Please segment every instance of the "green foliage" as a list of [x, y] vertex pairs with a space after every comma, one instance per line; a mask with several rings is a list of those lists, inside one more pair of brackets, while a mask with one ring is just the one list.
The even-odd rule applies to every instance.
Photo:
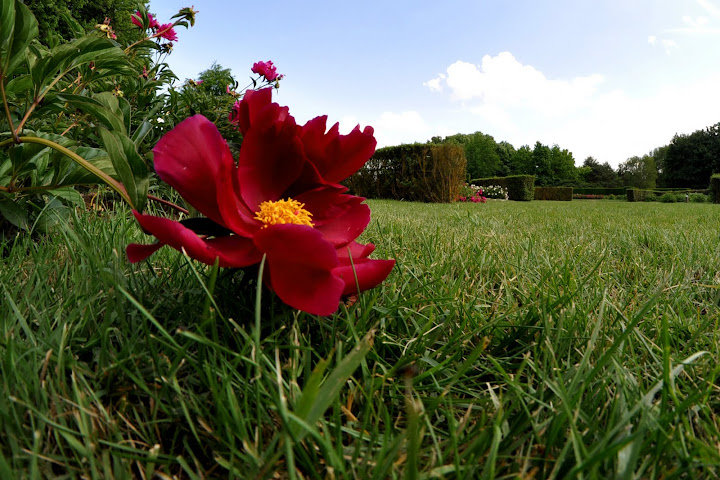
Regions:
[[692, 203], [706, 203], [710, 201], [712, 201], [711, 200], [709, 196], [701, 193], [693, 193], [689, 194], [689, 202]]
[[203, 115], [215, 124], [223, 137], [233, 150], [237, 151], [242, 143], [242, 135], [237, 126], [230, 122], [229, 115], [234, 104], [241, 97], [235, 91], [237, 83], [230, 69], [224, 68], [215, 61], [209, 68], [199, 73], [196, 80], [188, 79], [179, 89], [173, 88], [169, 89], [166, 100], [166, 111], [164, 117], [165, 127], [170, 129], [185, 119], [196, 114]]
[[[586, 158], [581, 169], [579, 169], [579, 176], [583, 183], [594, 188], [617, 188], [621, 186], [622, 182], [619, 178], [617, 173], [608, 162], [601, 164], [594, 158], [590, 156]], [[595, 194], [595, 192], [580, 192], [576, 187], [576, 193], [582, 193]], [[625, 193], [623, 188], [622, 195]]]
[[522, 201], [530, 201], [534, 198], [535, 181], [535, 177], [531, 175], [514, 175], [506, 177], [496, 177], [473, 179], [471, 183], [484, 187], [494, 185], [499, 185], [507, 190], [509, 200]]
[[543, 200], [566, 201], [571, 201], [573, 198], [573, 187], [535, 187], [534, 192], [534, 200]]
[[656, 186], [657, 174], [657, 170], [654, 157], [650, 155], [645, 155], [642, 157], [634, 156], [619, 165], [618, 172], [623, 184], [627, 187], [633, 187], [641, 189], [654, 189]]
[[435, 143], [458, 145], [464, 149], [465, 156], [467, 160], [467, 177], [472, 178], [495, 175], [501, 166], [498, 150], [498, 146], [492, 136], [484, 134], [481, 132], [476, 132], [472, 134], [458, 134], [446, 137], [442, 140], [436, 139]]
[[131, 14], [136, 11], [139, 4], [138, 0], [23, 0], [23, 3], [31, 9], [38, 21], [39, 31], [39, 40], [47, 46], [51, 46], [66, 42], [83, 35], [92, 32], [97, 24], [102, 24], [108, 18], [121, 44], [128, 44], [140, 39], [142, 34], [131, 21]]
[[705, 188], [712, 173], [720, 171], [720, 123], [702, 130], [698, 130], [688, 135], [676, 135], [668, 147], [664, 160], [664, 183], [670, 187], [688, 187], [697, 189]]
[[379, 149], [362, 169], [345, 181], [346, 185], [357, 195], [370, 198], [384, 198], [413, 201], [445, 203], [455, 201], [465, 177], [466, 160], [462, 146], [449, 144], [411, 144]]
[[[108, 37], [110, 32], [93, 30], [86, 35], [77, 27], [72, 40], [63, 43], [51, 42], [51, 49], [36, 42], [38, 32], [37, 21], [29, 8], [20, 1], [3, 1], [0, 10], [0, 90], [3, 113], [0, 117], [0, 191], [4, 206], [0, 211], [0, 229], [12, 227], [28, 230], [48, 211], [61, 211], [55, 204], [73, 205], [78, 203], [79, 194], [71, 189], [74, 185], [106, 183], [136, 210], [144, 209], [149, 188], [150, 150], [163, 130], [158, 118], [165, 102], [160, 90], [175, 77], [161, 61], [165, 48], [157, 41], [138, 41], [124, 49]], [[175, 26], [194, 22], [194, 11], [185, 8], [176, 17]], [[107, 2], [94, 2], [92, 8], [106, 6]], [[85, 2], [78, 2], [72, 6], [80, 8]], [[18, 208], [26, 209], [20, 216]], [[14, 207], [7, 207], [12, 200]]]
[[659, 197], [659, 201], [663, 203], [674, 203], [678, 202], [678, 196], [673, 193], [668, 192]]
[[579, 194], [602, 195], [621, 195], [625, 196], [626, 192], [626, 188], [616, 188], [594, 187], [574, 187], [574, 194]]
[[720, 174], [713, 174], [710, 179], [710, 187], [709, 187], [712, 203], [719, 204], [720, 202]]

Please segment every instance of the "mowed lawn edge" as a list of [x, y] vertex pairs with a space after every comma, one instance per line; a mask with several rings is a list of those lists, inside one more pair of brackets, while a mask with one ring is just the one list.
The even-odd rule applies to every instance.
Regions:
[[167, 247], [138, 265], [129, 265], [123, 251], [130, 241], [147, 242], [123, 205], [114, 212], [79, 212], [48, 236], [5, 236], [0, 277], [0, 374], [2, 378], [0, 472], [2, 478], [175, 476], [193, 478], [514, 478], [624, 478], [713, 477], [718, 475], [718, 302], [720, 298], [720, 207], [708, 204], [631, 203], [616, 201], [526, 202], [490, 201], [486, 204], [427, 204], [371, 200], [372, 221], [360, 240], [377, 244], [376, 258], [397, 258], [396, 268], [384, 284], [349, 301], [332, 317], [316, 317], [285, 308], [265, 290], [256, 308], [255, 271], [212, 270]]

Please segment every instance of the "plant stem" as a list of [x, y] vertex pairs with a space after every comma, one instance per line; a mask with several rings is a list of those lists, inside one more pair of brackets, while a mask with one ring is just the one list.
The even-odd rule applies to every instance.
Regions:
[[147, 197], [148, 199], [172, 208], [180, 212], [185, 214], [189, 214], [190, 212], [182, 207], [179, 206], [169, 201], [160, 198], [150, 194], [148, 194]]
[[[38, 137], [30, 137], [24, 136], [18, 138], [18, 143], [34, 143], [44, 145], [60, 152], [69, 157], [81, 166], [101, 179], [120, 195], [134, 210], [135, 206], [129, 196], [127, 191], [123, 185], [95, 166], [69, 149], [49, 140]], [[0, 148], [12, 142], [12, 139], [0, 142]]]
[[12, 133], [14, 143], [18, 143], [17, 133], [15, 132], [10, 113], [5, 90], [4, 79], [4, 75], [0, 75], [0, 93], [2, 96], [4, 109], [6, 114], [10, 130]]

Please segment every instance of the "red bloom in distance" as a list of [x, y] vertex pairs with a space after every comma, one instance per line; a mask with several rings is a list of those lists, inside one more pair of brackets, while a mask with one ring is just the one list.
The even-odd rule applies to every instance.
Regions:
[[375, 246], [357, 244], [355, 240], [369, 223], [370, 213], [362, 198], [346, 194], [335, 178], [350, 168], [328, 167], [326, 155], [336, 155], [336, 163], [342, 164], [348, 159], [359, 169], [355, 149], [372, 154], [376, 143], [371, 129], [361, 132], [358, 128], [346, 136], [340, 136], [335, 128], [318, 136], [320, 122], [316, 120], [299, 127], [286, 108], [269, 101], [270, 89], [261, 92], [249, 91], [237, 107], [238, 123], [243, 131], [243, 142], [236, 166], [227, 144], [211, 122], [200, 114], [185, 120], [160, 140], [154, 149], [154, 162], [158, 176], [173, 187], [206, 218], [176, 221], [133, 212], [142, 228], [160, 241], [153, 245], [128, 245], [127, 252], [131, 262], [141, 261], [165, 244], [183, 251], [193, 258], [212, 265], [217, 258], [222, 267], [242, 267], [256, 264], [266, 255], [265, 284], [290, 306], [315, 314], [326, 315], [337, 310], [341, 297], [374, 287], [387, 277], [395, 260], [374, 260], [367, 258]]
[[260, 61], [253, 64], [252, 71], [254, 73], [264, 76], [269, 83], [277, 79], [281, 79], [284, 75], [278, 75], [276, 69], [272, 61], [264, 62]]
[[177, 41], [178, 39], [177, 35], [175, 31], [172, 27], [174, 26], [171, 22], [166, 24], [158, 25], [157, 29], [160, 37], [170, 41]]

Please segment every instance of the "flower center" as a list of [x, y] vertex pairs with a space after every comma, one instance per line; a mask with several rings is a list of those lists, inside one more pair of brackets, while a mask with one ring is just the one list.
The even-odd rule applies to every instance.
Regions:
[[289, 198], [287, 200], [269, 201], [262, 202], [259, 206], [259, 210], [254, 218], [260, 221], [265, 225], [261, 228], [265, 228], [270, 225], [283, 224], [293, 224], [313, 226], [311, 219], [312, 213], [304, 209], [305, 204]]

